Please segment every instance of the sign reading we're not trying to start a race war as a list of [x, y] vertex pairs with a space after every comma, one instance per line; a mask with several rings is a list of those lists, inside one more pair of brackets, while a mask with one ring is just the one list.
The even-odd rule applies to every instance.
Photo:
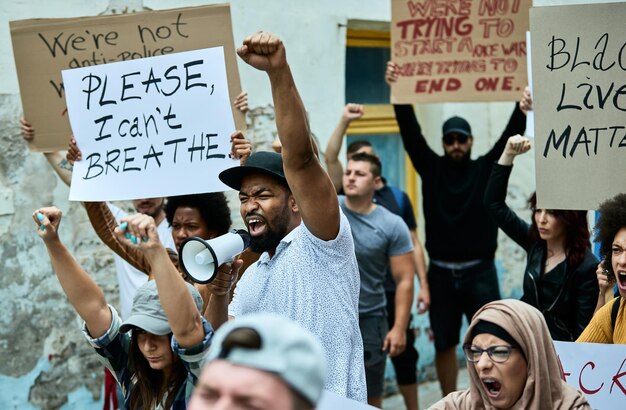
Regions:
[[594, 210], [605, 200], [626, 191], [626, 73], [626, 39], [624, 28], [626, 17], [626, 3], [611, 3], [532, 8], [530, 15], [532, 47], [533, 101], [535, 115], [537, 206], [541, 208]]
[[219, 180], [217, 174], [227, 168], [238, 164], [229, 158], [230, 136], [235, 129], [229, 94], [223, 47], [216, 47], [162, 56], [68, 70], [62, 72], [70, 121], [78, 146], [82, 153], [82, 160], [75, 163], [69, 200], [94, 201], [135, 199], [228, 190]]
[[392, 103], [466, 102], [473, 101], [517, 101], [527, 83], [525, 34], [528, 29], [528, 11], [532, 0], [392, 0], [391, 44], [391, 60], [399, 64], [399, 79], [392, 87]]

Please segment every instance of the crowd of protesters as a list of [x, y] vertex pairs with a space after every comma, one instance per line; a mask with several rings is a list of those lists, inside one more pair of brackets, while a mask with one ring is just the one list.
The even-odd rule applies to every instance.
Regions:
[[[595, 231], [603, 257], [601, 263], [592, 253], [586, 211], [538, 209], [535, 194], [528, 200], [533, 215], [529, 224], [506, 205], [507, 185], [515, 157], [532, 148], [525, 137], [525, 114], [532, 109], [532, 98], [526, 90], [500, 137], [488, 152], [472, 160], [473, 132], [468, 120], [455, 116], [442, 123], [442, 156], [429, 147], [411, 105], [394, 105], [404, 147], [421, 180], [425, 230], [425, 253], [418, 235], [413, 209], [407, 194], [382, 179], [382, 163], [370, 143], [360, 140], [349, 145], [345, 171], [338, 157], [348, 125], [363, 116], [363, 106], [349, 103], [327, 145], [324, 168], [280, 38], [262, 31], [246, 38], [237, 52], [245, 63], [269, 75], [278, 133], [273, 152], [251, 152], [251, 144], [240, 131], [231, 136], [231, 155], [241, 163], [220, 173], [219, 180], [238, 192], [241, 218], [251, 236], [250, 249], [233, 262], [220, 265], [215, 279], [207, 284], [194, 283], [178, 262], [183, 242], [192, 236], [210, 240], [228, 232], [232, 224], [229, 207], [223, 192], [134, 200], [135, 215], [104, 202], [83, 203], [97, 236], [115, 253], [121, 299], [120, 314], [67, 250], [59, 236], [63, 213], [53, 206], [36, 208], [33, 215], [37, 233], [47, 248], [53, 269], [70, 303], [83, 321], [82, 332], [122, 393], [121, 409], [314, 409], [325, 395], [337, 395], [381, 408], [386, 359], [391, 357], [406, 408], [417, 410], [417, 353], [410, 322], [414, 300], [419, 314], [428, 311], [434, 337], [436, 371], [444, 398], [432, 408], [495, 409], [590, 409], [585, 396], [563, 382], [552, 340], [626, 344], [625, 304], [620, 302], [626, 295], [626, 193], [602, 203]], [[494, 261], [498, 227], [528, 254], [524, 271], [522, 300], [502, 300]], [[80, 148], [72, 137], [66, 159], [59, 153], [45, 154], [55, 170], [69, 185], [72, 162], [81, 160]], [[457, 345], [462, 342], [471, 384], [466, 391], [457, 391]], [[391, 85], [398, 79], [398, 65], [389, 61], [383, 78]], [[25, 139], [33, 138], [34, 128], [24, 119], [20, 120]], [[235, 107], [247, 110], [245, 93], [235, 100]], [[460, 334], [463, 315], [471, 325], [462, 339]], [[420, 287], [414, 290], [414, 274]]]

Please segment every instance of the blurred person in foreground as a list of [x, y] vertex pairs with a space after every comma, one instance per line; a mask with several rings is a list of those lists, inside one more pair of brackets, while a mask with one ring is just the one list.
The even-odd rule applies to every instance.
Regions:
[[307, 410], [315, 408], [321, 396], [325, 380], [326, 364], [324, 352], [318, 339], [309, 332], [292, 321], [278, 315], [266, 313], [258, 313], [240, 317], [223, 325], [215, 335], [202, 372], [189, 405], [189, 410], [221, 410], [247, 408], [258, 410]]

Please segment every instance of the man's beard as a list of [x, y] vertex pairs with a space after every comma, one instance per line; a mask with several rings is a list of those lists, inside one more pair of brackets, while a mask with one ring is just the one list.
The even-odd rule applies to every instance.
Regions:
[[471, 148], [461, 156], [459, 157], [454, 157], [449, 154], [449, 153], [445, 152], [445, 155], [448, 159], [457, 164], [464, 164], [466, 163], [470, 160], [471, 156]]
[[268, 220], [266, 224], [266, 230], [264, 234], [260, 236], [252, 237], [250, 243], [250, 248], [253, 252], [260, 253], [276, 249], [281, 240], [287, 235], [290, 218], [290, 212], [287, 203], [273, 222], [271, 227]]

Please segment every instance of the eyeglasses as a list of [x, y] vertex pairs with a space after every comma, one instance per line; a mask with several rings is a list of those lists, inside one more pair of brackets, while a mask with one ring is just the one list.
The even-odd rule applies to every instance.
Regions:
[[443, 136], [443, 140], [444, 144], [448, 145], [452, 145], [455, 141], [459, 143], [460, 144], [465, 144], [469, 140], [469, 136], [464, 134], [450, 133]]
[[514, 347], [506, 345], [499, 345], [491, 346], [485, 349], [480, 348], [476, 346], [470, 345], [464, 345], [463, 348], [467, 361], [474, 363], [478, 362], [485, 351], [492, 361], [498, 363], [503, 363], [507, 361]]

